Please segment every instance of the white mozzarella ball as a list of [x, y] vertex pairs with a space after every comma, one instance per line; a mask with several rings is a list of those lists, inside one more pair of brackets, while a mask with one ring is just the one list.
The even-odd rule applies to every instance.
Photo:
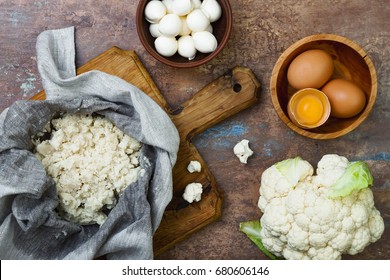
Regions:
[[172, 7], [173, 1], [174, 0], [162, 0], [162, 2], [165, 6], [166, 7], [167, 13], [173, 13]]
[[149, 30], [151, 35], [155, 38], [162, 36], [161, 32], [159, 30], [159, 24], [157, 23], [152, 23], [151, 25], [150, 23]]
[[182, 28], [182, 24], [181, 20], [179, 16], [175, 14], [167, 14], [160, 20], [159, 25], [159, 31], [164, 35], [170, 37], [174, 37], [178, 35], [181, 32]]
[[191, 12], [192, 8], [192, 1], [190, 0], [173, 0], [172, 7], [173, 13], [178, 14], [176, 15], [182, 16], [186, 15]]
[[211, 21], [209, 22], [214, 22], [218, 20], [221, 16], [222, 15], [222, 11], [221, 7], [217, 1], [215, 0], [204, 0], [202, 3], [200, 8], [208, 18]]
[[217, 47], [218, 44], [216, 39], [214, 35], [211, 33], [207, 31], [203, 31], [199, 32], [196, 32], [192, 34], [195, 46], [195, 48], [199, 51], [203, 53], [210, 53], [214, 51]]
[[197, 9], [200, 8], [201, 4], [201, 0], [190, 0], [192, 1], [193, 9]]
[[161, 18], [166, 15], [166, 8], [164, 4], [160, 1], [156, 0], [152, 0], [146, 4], [144, 12], [146, 20], [151, 23], [158, 23]]
[[210, 23], [209, 19], [206, 16], [200, 9], [196, 9], [187, 15], [187, 24], [190, 29], [194, 32], [204, 31]]
[[173, 56], [177, 51], [177, 40], [173, 37], [161, 36], [157, 38], [154, 43], [155, 45], [156, 51], [163, 56], [168, 57]]
[[210, 23], [208, 27], [206, 27], [205, 31], [207, 31], [211, 33], [213, 33], [213, 28], [211, 24]]
[[178, 34], [181, 36], [183, 36], [191, 34], [191, 30], [189, 28], [187, 24], [186, 18], [187, 17], [184, 16], [180, 17], [182, 24], [182, 28], [180, 33]]
[[178, 53], [182, 56], [187, 58], [190, 60], [194, 59], [196, 54], [196, 50], [193, 38], [189, 35], [185, 35], [187, 36], [183, 36], [178, 39]]

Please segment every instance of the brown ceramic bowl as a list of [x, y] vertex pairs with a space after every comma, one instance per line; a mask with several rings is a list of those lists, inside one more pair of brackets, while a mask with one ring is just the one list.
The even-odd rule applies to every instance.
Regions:
[[[274, 67], [271, 78], [270, 87], [272, 102], [277, 113], [282, 121], [291, 129], [301, 135], [315, 139], [331, 139], [339, 137], [346, 134], [354, 129], [364, 121], [372, 109], [376, 99], [377, 93], [377, 78], [375, 69], [373, 63], [362, 48], [354, 42], [344, 37], [330, 34], [317, 34], [302, 39], [290, 46], [279, 58]], [[311, 129], [304, 129], [297, 126], [289, 119], [287, 106], [290, 98], [297, 90], [291, 87], [287, 80], [287, 71], [289, 66], [293, 59], [301, 53], [311, 49], [321, 49], [327, 52], [332, 56], [335, 68], [331, 79], [341, 78], [352, 81], [363, 89], [366, 96], [367, 102], [363, 111], [354, 117], [345, 119], [341, 119], [330, 117], [327, 122], [319, 127]]]
[[218, 46], [214, 52], [205, 54], [203, 53], [197, 52], [196, 56], [193, 60], [189, 60], [181, 56], [177, 53], [171, 57], [164, 57], [157, 52], [154, 46], [154, 42], [155, 38], [150, 35], [149, 28], [150, 23], [145, 18], [144, 11], [146, 4], [151, 0], [140, 0], [137, 9], [136, 16], [137, 32], [141, 42], [150, 55], [159, 61], [170, 66], [180, 68], [188, 68], [200, 66], [214, 58], [225, 46], [229, 38], [232, 27], [232, 12], [230, 4], [228, 0], [217, 0], [220, 5], [222, 10], [222, 14], [220, 19], [212, 24], [213, 30], [213, 35], [217, 38]]

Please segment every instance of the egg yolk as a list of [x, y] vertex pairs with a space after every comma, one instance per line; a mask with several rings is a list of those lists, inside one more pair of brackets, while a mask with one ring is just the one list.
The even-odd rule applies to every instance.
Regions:
[[308, 96], [304, 96], [297, 102], [296, 109], [296, 113], [299, 120], [302, 124], [311, 125], [315, 124], [320, 121], [323, 115], [324, 109], [323, 105], [320, 99], [315, 96], [311, 95], [306, 95]]

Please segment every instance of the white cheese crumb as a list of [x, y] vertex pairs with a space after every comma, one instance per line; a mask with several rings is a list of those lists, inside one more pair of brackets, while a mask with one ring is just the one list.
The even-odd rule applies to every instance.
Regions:
[[183, 194], [183, 198], [188, 202], [191, 203], [194, 201], [199, 202], [201, 199], [201, 195], [203, 191], [202, 184], [198, 183], [191, 183], [187, 185]]
[[253, 151], [249, 148], [249, 141], [245, 139], [235, 145], [234, 149], [234, 153], [239, 159], [241, 163], [247, 164], [247, 161], [249, 157], [253, 155]]
[[200, 162], [196, 161], [190, 161], [189, 165], [187, 166], [187, 170], [191, 173], [197, 172], [201, 172], [201, 166]]
[[81, 224], [103, 223], [107, 217], [103, 210], [113, 208], [116, 204], [117, 198], [127, 186], [136, 181], [143, 171], [139, 165], [139, 152], [142, 144], [125, 134], [104, 117], [87, 115], [65, 115], [51, 121], [53, 128], [51, 132], [51, 139], [42, 141], [34, 138], [33, 142], [36, 146], [36, 156], [42, 163], [46, 171], [55, 180], [59, 201], [58, 212], [66, 220]]

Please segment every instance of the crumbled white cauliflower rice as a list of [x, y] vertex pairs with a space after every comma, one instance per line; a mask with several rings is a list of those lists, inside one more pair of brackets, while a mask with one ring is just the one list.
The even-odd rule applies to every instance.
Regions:
[[33, 138], [37, 157], [42, 163], [46, 171], [54, 180], [56, 184], [59, 202], [58, 211], [63, 218], [69, 221], [81, 224], [91, 224], [96, 223], [100, 225], [107, 219], [104, 209], [112, 209], [116, 204], [117, 198], [127, 186], [136, 181], [143, 172], [139, 164], [139, 152], [141, 148], [141, 143], [124, 133], [108, 120], [99, 116], [67, 114], [51, 121], [51, 126], [46, 127], [47, 132], [51, 133], [50, 139], [41, 141], [38, 136]]

